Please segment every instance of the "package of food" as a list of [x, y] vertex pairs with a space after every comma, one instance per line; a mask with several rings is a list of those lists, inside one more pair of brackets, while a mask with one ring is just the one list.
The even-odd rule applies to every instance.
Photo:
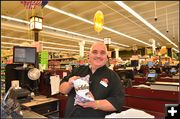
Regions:
[[74, 105], [76, 105], [78, 103], [82, 103], [90, 101], [94, 101], [94, 97], [92, 96], [90, 91], [89, 90], [89, 78], [90, 76], [88, 75], [84, 77], [82, 77], [74, 81], [73, 82], [73, 83], [76, 93]]

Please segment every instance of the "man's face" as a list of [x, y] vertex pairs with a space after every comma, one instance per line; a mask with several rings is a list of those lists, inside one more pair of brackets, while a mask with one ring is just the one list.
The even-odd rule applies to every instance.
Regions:
[[105, 65], [108, 59], [107, 60], [107, 56], [106, 47], [104, 45], [98, 44], [94, 46], [90, 52], [89, 57], [89, 63], [90, 63], [92, 67], [97, 68], [98, 68]]

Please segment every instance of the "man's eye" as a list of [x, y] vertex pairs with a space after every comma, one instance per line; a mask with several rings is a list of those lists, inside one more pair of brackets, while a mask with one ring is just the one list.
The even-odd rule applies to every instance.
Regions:
[[105, 55], [107, 53], [105, 51], [101, 51], [100, 53], [101, 55]]
[[99, 52], [95, 51], [92, 51], [93, 54], [97, 54]]

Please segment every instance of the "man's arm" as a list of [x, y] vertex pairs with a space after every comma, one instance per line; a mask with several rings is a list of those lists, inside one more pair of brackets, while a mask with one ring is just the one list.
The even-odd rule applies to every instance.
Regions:
[[105, 111], [116, 111], [116, 109], [108, 100], [105, 99], [101, 100], [97, 100], [84, 103], [79, 103], [77, 104], [85, 108], [90, 107], [94, 109]]
[[103, 99], [90, 102], [80, 103], [78, 104], [81, 106], [85, 108], [89, 107], [91, 108], [100, 110], [105, 111], [115, 111], [120, 112], [122, 108], [124, 101], [124, 94], [123, 85], [122, 87], [121, 81], [116, 73], [113, 73], [112, 76], [112, 80], [113, 78], [112, 83], [113, 85], [109, 95], [106, 99]]
[[81, 77], [78, 76], [74, 76], [70, 78], [69, 79], [67, 82], [62, 82], [64, 83], [60, 84], [59, 89], [60, 93], [67, 94], [68, 94], [73, 87], [73, 81]]

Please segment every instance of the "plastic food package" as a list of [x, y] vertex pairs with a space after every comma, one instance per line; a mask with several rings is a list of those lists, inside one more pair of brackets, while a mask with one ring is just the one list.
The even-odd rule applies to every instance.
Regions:
[[79, 79], [73, 81], [73, 83], [76, 93], [74, 105], [76, 105], [78, 103], [82, 103], [90, 101], [94, 101], [94, 98], [91, 94], [89, 90], [89, 77], [90, 77], [88, 74], [87, 76], [79, 78]]

